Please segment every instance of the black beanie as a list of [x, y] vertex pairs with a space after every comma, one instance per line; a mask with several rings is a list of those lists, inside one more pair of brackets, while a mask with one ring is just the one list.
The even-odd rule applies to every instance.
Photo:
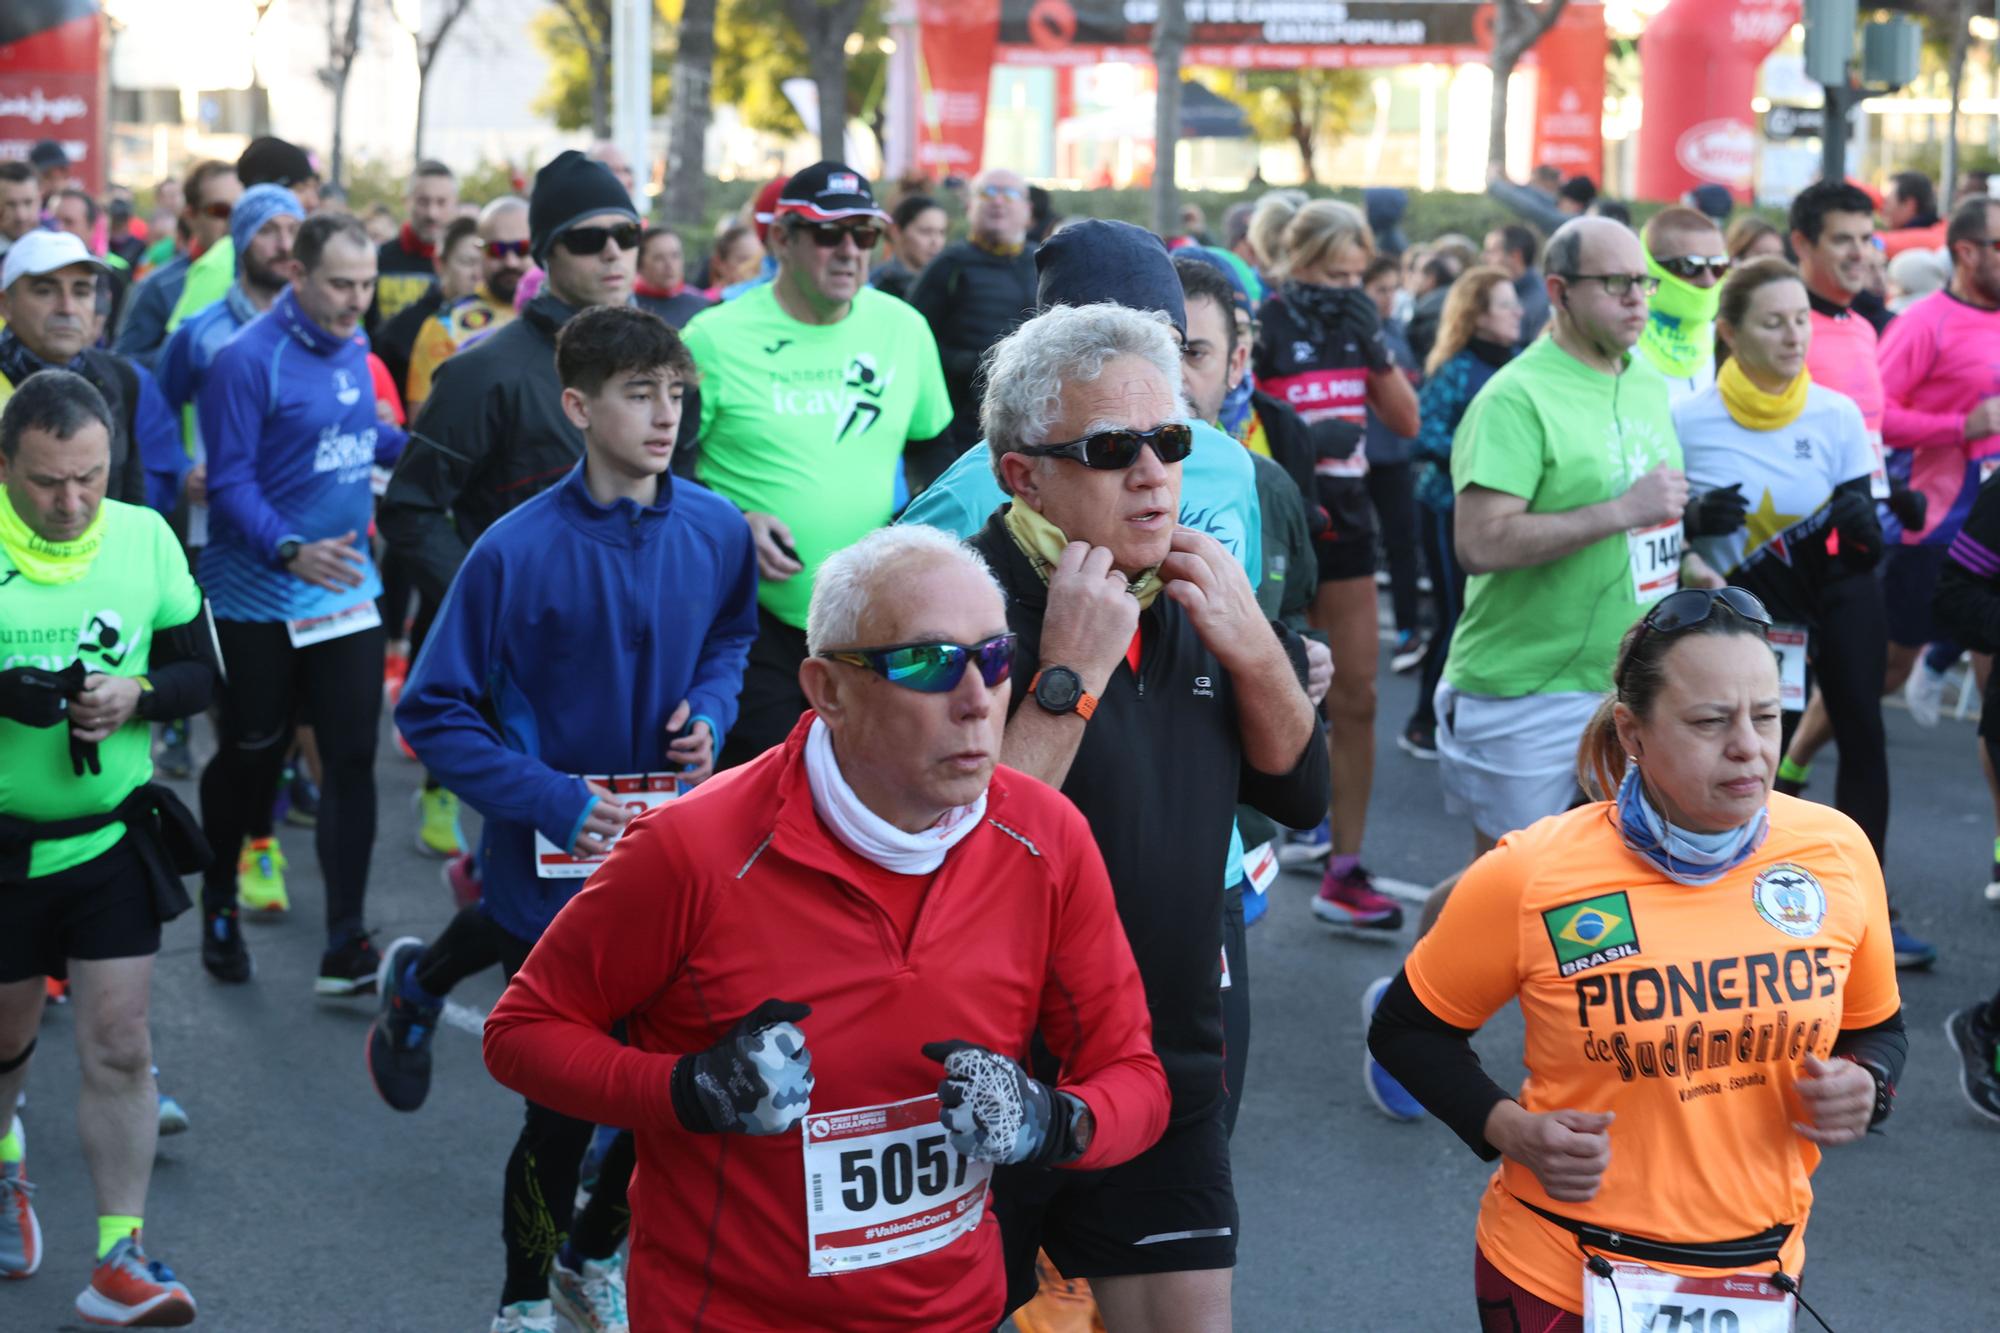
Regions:
[[1186, 332], [1185, 293], [1164, 243], [1149, 230], [1121, 221], [1089, 219], [1069, 223], [1040, 246], [1035, 257], [1039, 276], [1038, 303], [1043, 310], [1056, 305], [1077, 306], [1108, 302], [1134, 309], [1164, 312], [1184, 337]]
[[548, 248], [565, 230], [588, 217], [615, 212], [635, 223], [639, 221], [630, 195], [606, 167], [576, 150], [565, 150], [537, 172], [531, 194], [529, 216], [532, 258], [546, 268]]
[[236, 172], [245, 190], [259, 184], [274, 184], [290, 188], [315, 178], [318, 174], [305, 150], [282, 139], [266, 136], [253, 140], [244, 150], [237, 161]]

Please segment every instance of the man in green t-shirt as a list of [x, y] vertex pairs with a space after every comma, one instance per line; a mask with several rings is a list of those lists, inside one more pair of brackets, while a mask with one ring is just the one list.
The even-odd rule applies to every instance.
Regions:
[[697, 315], [684, 333], [702, 375], [695, 476], [743, 510], [753, 533], [759, 569], [760, 632], [745, 674], [739, 714], [718, 767], [734, 766], [783, 741], [807, 705], [796, 674], [806, 654], [804, 629], [814, 573], [827, 557], [887, 523], [906, 501], [902, 459], [907, 445], [935, 438], [951, 424], [952, 409], [933, 334], [915, 309], [866, 285], [868, 258], [886, 221], [864, 176], [838, 162], [820, 162], [792, 176], [777, 201], [768, 242], [779, 267], [774, 281]]
[[213, 629], [181, 548], [162, 518], [147, 508], [106, 500], [112, 415], [99, 392], [78, 374], [51, 369], [25, 379], [0, 413], [0, 811], [0, 1244], [0, 1278], [26, 1278], [40, 1265], [40, 1231], [29, 1202], [22, 1129], [13, 1114], [35, 1044], [48, 978], [68, 976], [74, 983], [81, 1078], [77, 1119], [100, 1213], [96, 1271], [75, 1306], [90, 1323], [189, 1323], [195, 1308], [186, 1288], [140, 1251], [139, 1240], [159, 1119], [146, 1011], [162, 922], [189, 905], [158, 829], [177, 813], [181, 830], [194, 822], [170, 795], [151, 788], [150, 723], [188, 716], [207, 707], [215, 677]]
[[1646, 326], [1652, 279], [1638, 237], [1610, 218], [1580, 218], [1562, 226], [1549, 242], [1543, 265], [1553, 314], [1549, 333], [1497, 373], [1471, 403], [1453, 439], [1457, 551], [1470, 577], [1437, 699], [1440, 769], [1448, 810], [1470, 816], [1481, 851], [1507, 832], [1567, 808], [1573, 798], [1575, 746], [1610, 680], [1619, 640], [1646, 607], [1678, 586], [1682, 517], [1688, 493], [1663, 379], [1633, 348]]

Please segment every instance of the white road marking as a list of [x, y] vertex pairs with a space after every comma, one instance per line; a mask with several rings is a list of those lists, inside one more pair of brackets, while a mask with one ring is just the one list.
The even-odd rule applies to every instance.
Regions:
[[484, 1011], [452, 1001], [446, 1000], [442, 1016], [442, 1025], [455, 1028], [476, 1037], [482, 1037], [486, 1015]]

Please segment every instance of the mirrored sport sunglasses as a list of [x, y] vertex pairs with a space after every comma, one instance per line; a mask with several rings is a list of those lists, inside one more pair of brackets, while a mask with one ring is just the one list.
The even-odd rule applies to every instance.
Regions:
[[1192, 453], [1192, 427], [1182, 422], [1170, 422], [1145, 431], [1123, 429], [1097, 432], [1069, 442], [1024, 447], [1019, 452], [1032, 457], [1064, 457], [1095, 470], [1121, 470], [1131, 467], [1138, 459], [1144, 446], [1151, 445], [1161, 462], [1168, 464], [1183, 461]]
[[602, 252], [608, 242], [615, 241], [622, 252], [636, 250], [643, 230], [638, 223], [622, 223], [611, 227], [574, 226], [560, 235], [559, 241], [570, 253], [581, 256], [594, 255]]
[[969, 665], [976, 665], [984, 684], [991, 689], [1010, 678], [1017, 637], [1011, 631], [969, 646], [945, 642], [929, 642], [820, 652], [822, 658], [869, 669], [891, 683], [920, 693], [941, 694], [956, 689]]
[[1663, 270], [1684, 281], [1691, 281], [1701, 276], [1703, 272], [1712, 272], [1718, 281], [1726, 277], [1731, 270], [1734, 262], [1726, 255], [1686, 256], [1655, 260]]
[[835, 249], [843, 238], [851, 237], [857, 247], [864, 252], [873, 249], [881, 239], [882, 227], [873, 224], [845, 225], [833, 223], [792, 223], [792, 231], [809, 234], [820, 249]]
[[[500, 259], [512, 256], [526, 257], [530, 254], [531, 242], [524, 239], [511, 241], [497, 240], [490, 240], [485, 243], [484, 251], [489, 258]], [[602, 248], [602, 242], [598, 242], [594, 250], [577, 252], [580, 253], [594, 253]]]

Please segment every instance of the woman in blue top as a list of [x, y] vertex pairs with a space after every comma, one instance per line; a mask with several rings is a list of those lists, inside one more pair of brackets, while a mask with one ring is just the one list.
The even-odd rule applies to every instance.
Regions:
[[1462, 274], [1449, 290], [1419, 396], [1421, 427], [1413, 447], [1417, 468], [1415, 483], [1423, 548], [1431, 573], [1436, 622], [1425, 659], [1416, 708], [1398, 740], [1402, 749], [1422, 759], [1436, 759], [1433, 697], [1447, 657], [1452, 633], [1463, 605], [1466, 577], [1455, 556], [1450, 458], [1453, 437], [1467, 407], [1492, 375], [1513, 356], [1524, 312], [1507, 275], [1497, 267], [1477, 266]]

